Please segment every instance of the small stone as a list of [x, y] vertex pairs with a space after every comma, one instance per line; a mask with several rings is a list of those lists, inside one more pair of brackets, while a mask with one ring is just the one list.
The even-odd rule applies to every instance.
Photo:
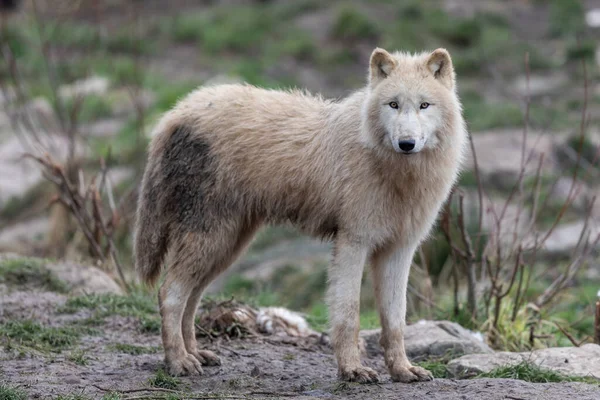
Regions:
[[517, 364], [524, 361], [529, 361], [541, 367], [567, 376], [590, 377], [600, 379], [600, 346], [592, 343], [577, 347], [550, 348], [535, 350], [531, 352], [514, 353], [506, 352], [500, 352], [489, 354], [470, 354], [450, 361], [447, 366], [449, 373], [455, 377], [465, 377], [488, 372], [498, 367]]
[[68, 376], [67, 375], [64, 379], [64, 382], [67, 384], [77, 384], [81, 383], [81, 379], [79, 377], [72, 375]]
[[[479, 339], [476, 334], [466, 329], [455, 323], [447, 321], [421, 321], [415, 324], [409, 325], [405, 328], [404, 336], [406, 352], [408, 356], [411, 360], [419, 360], [431, 357], [442, 357], [450, 353], [455, 356], [464, 354], [481, 353], [493, 353], [492, 349]], [[383, 351], [379, 343], [381, 332], [378, 328], [377, 330], [361, 331], [361, 337], [366, 341], [366, 352], [371, 357], [383, 355]]]
[[250, 376], [254, 377], [258, 377], [261, 376], [261, 372], [258, 366], [256, 364], [251, 371], [250, 374]]

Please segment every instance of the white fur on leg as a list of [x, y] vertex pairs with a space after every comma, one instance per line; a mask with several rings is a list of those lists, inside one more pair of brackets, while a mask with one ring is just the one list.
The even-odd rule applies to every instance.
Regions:
[[339, 372], [342, 379], [364, 383], [376, 382], [378, 377], [375, 371], [361, 365], [358, 343], [359, 319], [359, 304], [362, 275], [368, 252], [365, 248], [337, 242], [335, 259], [329, 270], [329, 281], [327, 297], [330, 313], [331, 337], [334, 350], [338, 363]]
[[409, 273], [416, 246], [397, 249], [387, 256], [376, 260], [373, 267], [376, 293], [378, 298], [382, 327], [381, 343], [384, 348], [385, 360], [393, 380], [404, 382], [431, 380], [431, 373], [419, 367], [413, 367], [406, 356], [404, 344], [404, 334], [406, 311], [406, 295]]

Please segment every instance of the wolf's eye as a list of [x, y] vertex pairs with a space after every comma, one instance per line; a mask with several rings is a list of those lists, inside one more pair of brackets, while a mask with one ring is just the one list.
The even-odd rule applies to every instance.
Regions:
[[391, 102], [390, 101], [389, 106], [394, 109], [398, 109], [399, 107], [397, 102]]
[[429, 103], [425, 102], [424, 102], [420, 104], [420, 109], [427, 109], [430, 105]]

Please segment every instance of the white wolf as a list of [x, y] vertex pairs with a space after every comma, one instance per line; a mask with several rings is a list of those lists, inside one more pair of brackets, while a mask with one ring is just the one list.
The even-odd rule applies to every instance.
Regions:
[[173, 374], [201, 374], [202, 366], [221, 363], [215, 353], [197, 348], [193, 319], [203, 290], [222, 271], [233, 263], [262, 224], [290, 222], [309, 234], [334, 240], [333, 262], [330, 267], [327, 299], [330, 310], [331, 336], [341, 379], [362, 382], [377, 381], [377, 373], [361, 364], [358, 345], [359, 319], [359, 294], [364, 266], [371, 265], [381, 321], [385, 361], [393, 380], [404, 382], [432, 379], [428, 371], [410, 364], [404, 350], [403, 333], [405, 323], [407, 281], [414, 252], [431, 228], [456, 179], [466, 147], [467, 134], [455, 85], [455, 74], [449, 53], [443, 49], [421, 54], [391, 53], [378, 48], [371, 55], [368, 85], [340, 102], [328, 101], [299, 92], [265, 90], [245, 85], [224, 85], [198, 89], [177, 104], [158, 124], [151, 144], [139, 204], [135, 243], [136, 269], [146, 282], [155, 282], [168, 252], [168, 270], [159, 294], [163, 341], [168, 371]]

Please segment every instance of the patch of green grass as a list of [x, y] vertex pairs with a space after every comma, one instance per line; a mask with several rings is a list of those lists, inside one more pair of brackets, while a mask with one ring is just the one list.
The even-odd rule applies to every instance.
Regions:
[[458, 184], [462, 187], [477, 188], [478, 184], [474, 171], [470, 170], [465, 170], [460, 174]]
[[[551, 370], [541, 367], [530, 361], [523, 361], [517, 364], [498, 367], [487, 373], [483, 373], [477, 376], [479, 378], [492, 378], [515, 379], [521, 380], [534, 383], [565, 382], [571, 382], [575, 381], [584, 382], [589, 382], [590, 378], [566, 376]], [[598, 383], [595, 379], [594, 382]]]
[[135, 292], [129, 295], [101, 294], [93, 294], [68, 298], [66, 304], [58, 311], [64, 313], [74, 313], [78, 310], [83, 309], [87, 309], [94, 310], [96, 316], [103, 317], [114, 315], [139, 317], [151, 315], [156, 315], [157, 311], [155, 300], [151, 297], [143, 293]]
[[569, 42], [566, 49], [566, 56], [569, 61], [586, 60], [594, 60], [596, 52], [596, 41], [592, 39], [583, 39], [585, 40], [573, 41]]
[[347, 41], [352, 40], [357, 40], [374, 39], [378, 37], [380, 33], [378, 26], [362, 12], [351, 7], [345, 7], [340, 9], [331, 30], [331, 34], [334, 38]]
[[297, 239], [303, 236], [298, 230], [291, 227], [285, 226], [270, 226], [258, 232], [252, 243], [250, 249], [251, 252], [260, 252], [274, 245], [284, 241]]
[[468, 92], [463, 94], [462, 98], [464, 110], [464, 115], [470, 131], [479, 131], [496, 128], [522, 126], [524, 118], [523, 113], [519, 105], [507, 102], [503, 102], [492, 104], [487, 103], [478, 93], [472, 92]]
[[374, 309], [367, 309], [365, 310], [361, 310], [360, 315], [360, 329], [374, 329], [380, 327], [380, 321], [378, 311]]
[[157, 110], [163, 112], [169, 110], [180, 100], [199, 86], [199, 84], [190, 82], [191, 83], [172, 83], [168, 85], [160, 85], [156, 92], [157, 97], [155, 106]]
[[163, 24], [163, 30], [166, 30], [173, 40], [180, 42], [193, 42], [199, 44], [207, 53], [216, 54], [227, 51], [248, 52], [261, 45], [269, 33], [273, 31], [276, 21], [268, 8], [257, 6], [252, 7], [244, 6], [240, 6], [233, 8], [219, 8], [206, 12], [183, 15]]
[[112, 347], [115, 351], [132, 355], [150, 354], [157, 353], [160, 349], [156, 347], [139, 346], [135, 345], [119, 343], [115, 343]]
[[328, 330], [328, 311], [326, 305], [322, 302], [320, 302], [315, 304], [310, 308], [306, 314], [306, 319], [310, 326], [315, 330], [321, 332]]
[[73, 393], [65, 395], [60, 395], [55, 398], [55, 400], [91, 400], [91, 398], [80, 393]]
[[84, 366], [88, 364], [89, 360], [85, 351], [81, 350], [75, 350], [69, 355], [68, 359], [73, 362], [79, 365]]
[[0, 283], [11, 285], [40, 288], [46, 290], [62, 293], [66, 293], [69, 289], [67, 284], [59, 279], [54, 273], [45, 267], [42, 260], [30, 258], [11, 258], [0, 261]]
[[550, 33], [554, 36], [560, 36], [573, 35], [582, 33], [586, 25], [584, 18], [584, 7], [580, 0], [570, 0], [566, 1], [562, 0], [551, 0], [549, 8]]
[[111, 33], [104, 39], [105, 47], [109, 52], [139, 54], [145, 54], [143, 55], [151, 54], [156, 47], [156, 41], [149, 40], [145, 40], [142, 38], [137, 36], [133, 26], [127, 28], [121, 29]]
[[277, 42], [277, 47], [276, 52], [279, 54], [288, 55], [293, 57], [298, 60], [305, 61], [313, 60], [316, 56], [318, 50], [311, 35], [304, 31], [300, 30], [297, 30], [287, 33], [284, 39]]
[[177, 390], [180, 383], [178, 378], [168, 375], [164, 370], [160, 369], [155, 373], [155, 375], [148, 380], [148, 384], [153, 387], [173, 390]]
[[442, 360], [424, 360], [426, 361], [415, 362], [414, 364], [421, 367], [426, 369], [432, 373], [435, 378], [448, 378], [449, 376], [448, 370], [446, 364], [447, 366], [447, 361], [445, 362]]
[[76, 327], [52, 327], [44, 326], [35, 321], [27, 320], [22, 320], [18, 321], [8, 321], [0, 325], [0, 338], [5, 340], [7, 346], [19, 345], [41, 351], [59, 352], [75, 345], [83, 334], [89, 334], [88, 330]]
[[116, 392], [109, 392], [102, 397], [101, 400], [121, 400], [122, 398], [121, 394], [120, 394]]
[[313, 11], [317, 11], [322, 7], [324, 3], [319, 0], [296, 0], [291, 2], [284, 2], [276, 3], [270, 6], [274, 8], [274, 14], [278, 19], [283, 20], [288, 20], [291, 18]]
[[0, 383], [0, 400], [26, 400], [28, 396], [26, 392], [21, 389], [17, 387], [13, 387], [3, 383]]
[[88, 122], [112, 116], [113, 111], [109, 100], [105, 97], [97, 95], [89, 95], [80, 100], [70, 99], [65, 102], [65, 106], [69, 115], [75, 115], [80, 122]]
[[139, 326], [138, 328], [141, 333], [150, 334], [156, 334], [160, 333], [161, 325], [161, 321], [159, 317], [153, 316], [141, 316]]

